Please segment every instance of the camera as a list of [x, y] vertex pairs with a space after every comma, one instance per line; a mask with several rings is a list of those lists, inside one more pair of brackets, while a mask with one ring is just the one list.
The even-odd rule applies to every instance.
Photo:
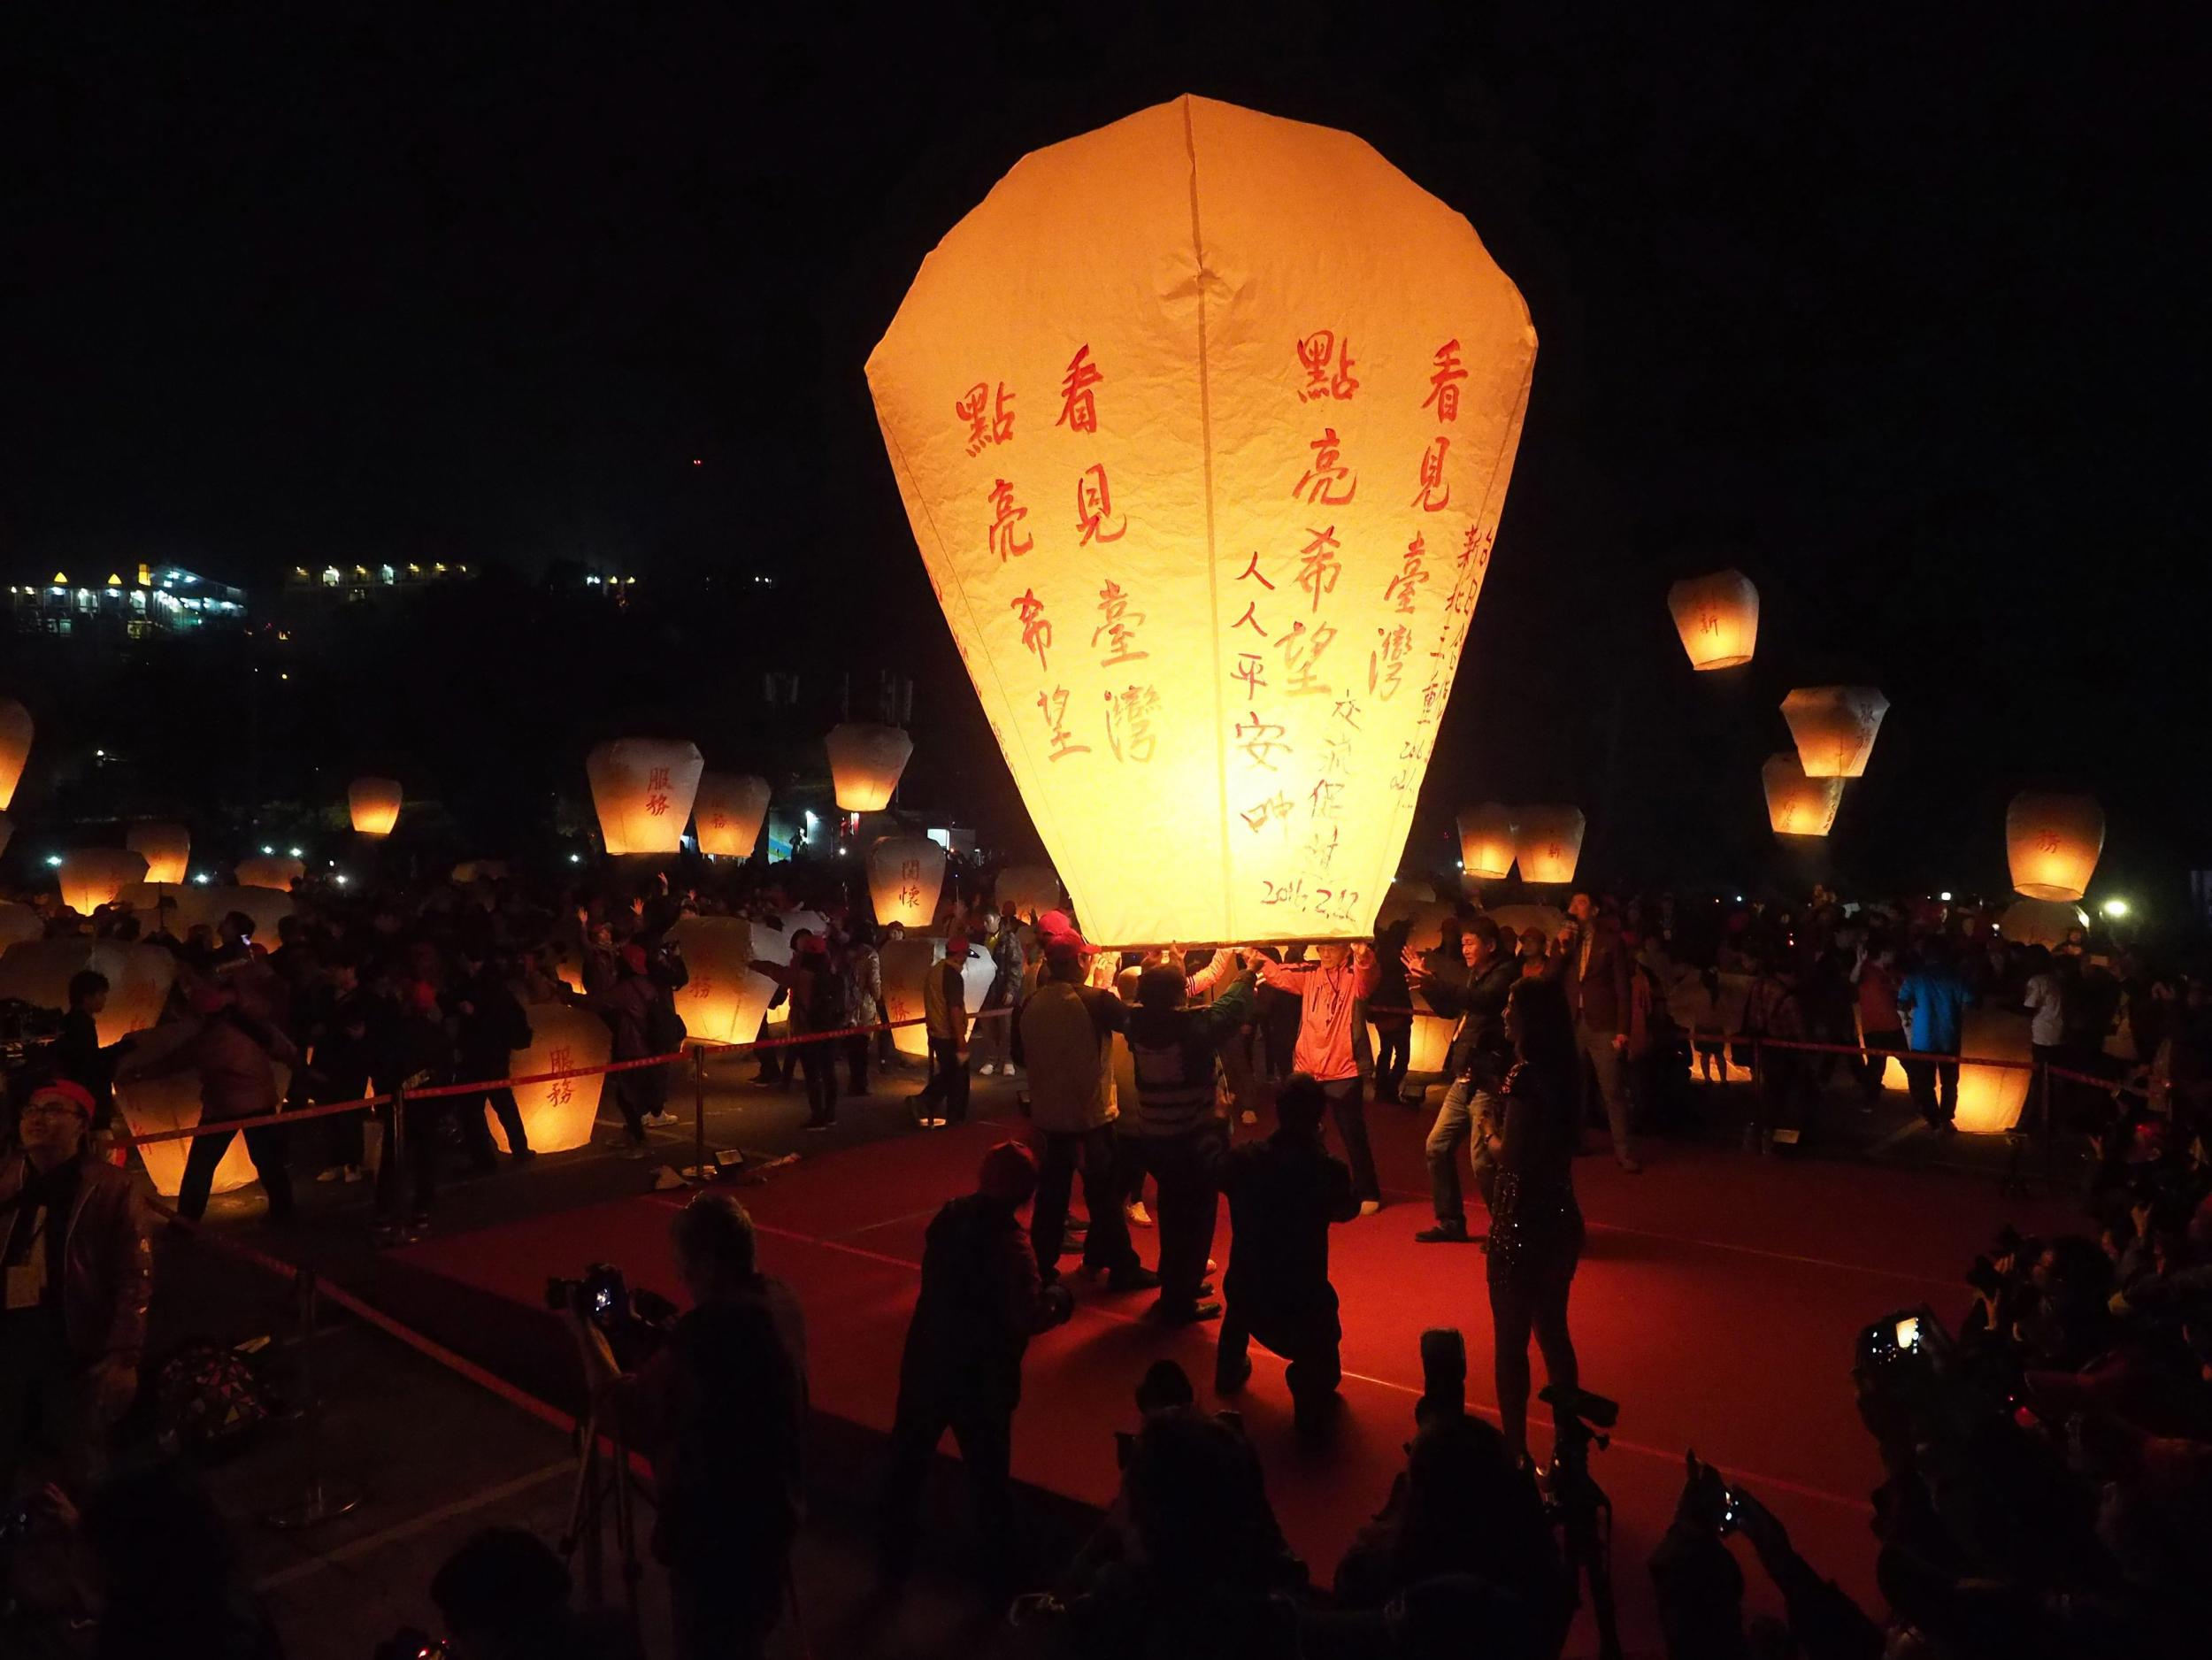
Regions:
[[620, 1269], [607, 1264], [592, 1264], [578, 1278], [550, 1277], [546, 1284], [546, 1306], [557, 1312], [579, 1312], [606, 1337], [618, 1366], [632, 1371], [658, 1351], [671, 1337], [679, 1311], [671, 1301], [648, 1289], [632, 1290]]
[[1869, 1324], [1861, 1333], [1858, 1348], [1861, 1364], [1877, 1377], [1889, 1374], [1902, 1365], [1925, 1365], [1931, 1358], [1930, 1339], [1940, 1337], [1941, 1327], [1932, 1310], [1923, 1307], [1901, 1310]]
[[443, 1640], [431, 1636], [417, 1628], [403, 1626], [373, 1650], [373, 1660], [444, 1660], [452, 1653], [450, 1648]]

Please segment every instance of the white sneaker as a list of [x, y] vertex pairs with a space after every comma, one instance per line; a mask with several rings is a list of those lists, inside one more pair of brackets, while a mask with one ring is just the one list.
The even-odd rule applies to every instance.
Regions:
[[668, 1127], [679, 1123], [678, 1116], [672, 1111], [664, 1111], [642, 1116], [641, 1124], [652, 1127]]
[[979, 1066], [977, 1070], [979, 1075], [986, 1076], [991, 1076], [995, 1075], [998, 1070], [996, 1064], [993, 1063], [986, 1063]]
[[1141, 1200], [1130, 1203], [1125, 1208], [1126, 1218], [1131, 1225], [1141, 1227], [1150, 1227], [1154, 1226], [1154, 1220]]
[[329, 1183], [347, 1179], [346, 1171], [348, 1167], [341, 1165], [334, 1165], [323, 1169], [314, 1179], [319, 1183]]
[[1361, 1217], [1364, 1218], [1377, 1215], [1382, 1207], [1379, 1201], [1371, 1199], [1361, 1203], [1359, 1212]]

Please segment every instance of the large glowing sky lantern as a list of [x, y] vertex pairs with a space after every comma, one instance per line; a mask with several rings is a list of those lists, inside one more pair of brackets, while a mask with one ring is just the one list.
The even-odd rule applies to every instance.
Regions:
[[61, 899], [67, 908], [87, 916], [100, 907], [113, 903], [126, 888], [147, 879], [150, 861], [142, 854], [125, 849], [96, 848], [73, 849], [63, 856], [58, 872]]
[[1586, 828], [1586, 818], [1579, 809], [1562, 803], [1524, 806], [1514, 810], [1517, 856], [1522, 880], [1532, 884], [1564, 884], [1573, 880]]
[[1497, 527], [1532, 373], [1536, 340], [1525, 304], [1463, 216], [1419, 188], [1358, 137], [1187, 96], [1024, 158], [928, 256], [867, 370], [887, 450], [932, 584], [1026, 806], [1092, 939], [1108, 944], [1365, 936], [1399, 860]]
[[758, 776], [729, 774], [709, 771], [702, 773], [694, 807], [695, 832], [700, 851], [710, 857], [749, 858], [754, 852], [766, 817], [772, 792], [767, 780]]
[[588, 752], [586, 767], [606, 851], [610, 856], [674, 854], [680, 850], [684, 830], [690, 818], [705, 763], [696, 745], [682, 740], [622, 739], [600, 744]]
[[767, 960], [755, 942], [757, 936], [772, 932], [749, 920], [723, 917], [684, 917], [671, 928], [669, 937], [680, 947], [688, 972], [687, 984], [675, 994], [675, 1005], [689, 1037], [714, 1044], [750, 1044], [757, 1039], [769, 1003], [778, 989], [776, 982], [750, 966], [756, 960]]
[[1496, 803], [1486, 803], [1463, 810], [1457, 817], [1456, 826], [1460, 840], [1463, 876], [1471, 882], [1502, 880], [1509, 873], [1517, 854], [1516, 827], [1510, 810]]
[[1780, 705], [1807, 777], [1855, 779], [1863, 776], [1890, 703], [1879, 690], [1871, 687], [1827, 686], [1791, 690]]
[[31, 749], [35, 726], [27, 709], [12, 699], [0, 697], [0, 810], [5, 810], [12, 803]]
[[885, 926], [895, 922], [916, 933], [927, 928], [934, 918], [949, 862], [946, 849], [926, 835], [896, 835], [881, 838], [870, 849], [866, 860], [867, 877], [876, 920]]
[[2100, 857], [2105, 834], [2104, 815], [2099, 803], [2088, 795], [2027, 791], [2016, 795], [2008, 804], [2006, 819], [2008, 862], [2015, 889], [2029, 898], [2053, 901], [2075, 901], [2083, 897]]
[[875, 812], [888, 807], [913, 748], [911, 737], [900, 727], [867, 723], [843, 723], [829, 731], [825, 742], [832, 771], [835, 804], [847, 812]]
[[1839, 806], [1846, 780], [1839, 777], [1808, 778], [1796, 752], [1777, 752], [1762, 765], [1762, 780], [1771, 829], [1778, 834], [1823, 838], [1831, 834]]
[[[535, 1151], [552, 1153], [583, 1146], [589, 1141], [607, 1075], [591, 1072], [580, 1076], [548, 1076], [608, 1064], [612, 1036], [604, 1020], [588, 1010], [561, 1003], [532, 1003], [526, 1009], [533, 1038], [529, 1047], [511, 1056], [508, 1076], [538, 1080], [516, 1086], [513, 1091], [529, 1143]], [[484, 1110], [495, 1143], [507, 1151], [505, 1133], [488, 1106]]]
[[382, 777], [365, 776], [353, 780], [349, 788], [349, 811], [352, 828], [359, 834], [378, 839], [391, 834], [403, 803], [403, 790], [398, 780]]
[[126, 835], [126, 847], [144, 857], [148, 868], [144, 880], [165, 884], [182, 883], [186, 879], [189, 857], [190, 838], [188, 827], [173, 822], [142, 822], [131, 826]]
[[1670, 588], [1667, 603], [1693, 668], [1700, 672], [1726, 669], [1750, 662], [1755, 652], [1760, 603], [1755, 585], [1739, 572], [1732, 569], [1678, 581]]

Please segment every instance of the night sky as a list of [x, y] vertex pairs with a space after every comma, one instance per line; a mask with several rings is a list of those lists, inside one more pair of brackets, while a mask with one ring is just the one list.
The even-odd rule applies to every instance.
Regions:
[[[2103, 8], [2068, 29], [1988, 9], [1437, 7], [911, 6], [900, 19], [814, 23], [837, 8], [304, 7], [9, 8], [1, 21], [0, 564], [12, 573], [131, 556], [265, 584], [294, 562], [448, 558], [776, 573], [792, 637], [919, 677], [922, 741], [962, 752], [977, 817], [1010, 816], [1013, 795], [930, 603], [869, 406], [861, 366], [926, 250], [1025, 151], [1188, 90], [1353, 130], [1471, 219], [1527, 298], [1543, 342], [1495, 562], [1425, 795], [1413, 857], [1441, 860], [1450, 812], [1474, 797], [1577, 799], [1590, 811], [1592, 862], [1625, 880], [1794, 880], [1765, 829], [1755, 768], [1787, 739], [1775, 706], [1791, 684], [1870, 680], [1894, 707], [1824, 857], [1847, 878], [2000, 888], [2003, 801], [2029, 783], [2093, 789], [2111, 820], [2105, 876], [2145, 890], [2211, 863], [2201, 655], [2212, 606], [2196, 492], [2204, 422], [2202, 26], [2190, 7]], [[1731, 676], [1691, 676], [1663, 605], [1673, 578], [1734, 564], [1763, 592], [1759, 662]]]

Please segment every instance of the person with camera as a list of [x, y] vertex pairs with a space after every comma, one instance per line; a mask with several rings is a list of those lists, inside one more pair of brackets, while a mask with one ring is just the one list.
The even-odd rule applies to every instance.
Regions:
[[1489, 917], [1478, 915], [1463, 927], [1460, 945], [1468, 979], [1463, 987], [1444, 979], [1410, 949], [1402, 957], [1409, 980], [1438, 1013], [1458, 1018], [1446, 1060], [1445, 1074], [1451, 1081], [1424, 1149], [1431, 1179], [1434, 1225], [1414, 1234], [1419, 1242], [1464, 1242], [1471, 1240], [1456, 1162], [1460, 1144], [1467, 1143], [1478, 1191], [1488, 1206], [1494, 1181], [1492, 1144], [1497, 1130], [1498, 1093], [1511, 1053], [1504, 1037], [1503, 1006], [1519, 975], [1517, 961], [1502, 952], [1499, 929]]
[[760, 1655], [781, 1613], [803, 1504], [803, 1448], [808, 1399], [803, 1319], [791, 1287], [758, 1272], [754, 1226], [743, 1208], [727, 1194], [698, 1194], [670, 1227], [679, 1270], [692, 1303], [664, 1343], [634, 1372], [624, 1372], [606, 1336], [572, 1295], [570, 1312], [595, 1396], [611, 1403], [630, 1444], [653, 1464], [657, 1518], [651, 1546], [668, 1572], [679, 1653], [686, 1660], [724, 1660]]
[[1018, 1212], [1038, 1184], [1035, 1157], [1025, 1143], [1004, 1141], [989, 1149], [980, 1163], [976, 1192], [945, 1203], [927, 1229], [920, 1287], [904, 1343], [880, 1516], [878, 1564], [886, 1581], [901, 1582], [910, 1571], [918, 1540], [922, 1490], [931, 1456], [948, 1427], [955, 1436], [976, 1498], [984, 1547], [983, 1560], [996, 1573], [1016, 1571], [1010, 1469], [1012, 1419], [1020, 1397], [1022, 1360], [1031, 1338], [1069, 1319], [1072, 1296], [1063, 1283], [1044, 1284]]
[[19, 1149], [0, 1159], [0, 1264], [4, 1264], [5, 1303], [0, 1313], [0, 1502], [13, 1498], [19, 1472], [36, 1455], [50, 1456], [64, 1474], [80, 1479], [97, 1472], [106, 1426], [128, 1408], [136, 1392], [151, 1282], [151, 1254], [132, 1182], [126, 1172], [91, 1157], [86, 1149], [94, 1110], [90, 1094], [73, 1080], [54, 1080], [34, 1087], [18, 1118]]

